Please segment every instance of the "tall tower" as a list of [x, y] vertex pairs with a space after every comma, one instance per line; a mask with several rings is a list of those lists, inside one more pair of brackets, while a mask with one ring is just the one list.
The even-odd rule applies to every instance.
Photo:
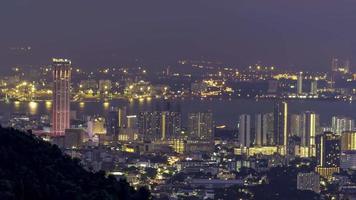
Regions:
[[331, 178], [334, 173], [338, 173], [339, 171], [340, 163], [341, 145], [340, 140], [340, 136], [337, 135], [331, 132], [325, 132], [322, 134], [320, 134], [316, 136], [316, 154], [317, 164], [316, 171], [322, 176], [326, 178]]
[[340, 144], [341, 146], [340, 140], [340, 136], [337, 135], [331, 132], [324, 132], [324, 133], [317, 136], [316, 139], [316, 151], [317, 161], [318, 166], [323, 167], [339, 167], [340, 163], [340, 155], [341, 149]]
[[290, 135], [292, 136], [296, 136], [301, 137], [302, 133], [302, 116], [299, 114], [291, 114], [290, 117], [290, 126], [289, 124], [290, 128]]
[[193, 140], [207, 141], [211, 141], [214, 139], [213, 124], [213, 116], [211, 112], [196, 112], [192, 113], [188, 113], [188, 130], [189, 138]]
[[113, 136], [114, 138], [114, 140], [116, 140], [118, 136], [120, 127], [119, 125], [119, 121], [120, 117], [119, 118], [119, 113], [116, 109], [112, 108], [112, 109], [108, 114], [106, 122], [107, 135]]
[[70, 128], [70, 91], [71, 69], [71, 61], [66, 59], [53, 58], [52, 63], [53, 61], [53, 97], [52, 120], [52, 136], [61, 136], [65, 134], [65, 129]]
[[303, 72], [299, 72], [298, 74], [297, 81], [297, 94], [300, 95], [303, 93]]
[[304, 157], [312, 157], [316, 155], [315, 148], [316, 127], [316, 114], [313, 112], [307, 111], [302, 114], [302, 126], [301, 145], [301, 156]]
[[261, 114], [261, 113], [255, 115], [255, 145], [258, 146], [267, 146], [272, 144], [271, 141], [271, 137], [273, 137], [273, 117], [274, 119], [273, 113], [267, 113]]
[[240, 146], [243, 147], [250, 147], [251, 143], [251, 119], [250, 115], [246, 114], [241, 114], [239, 118], [239, 138]]
[[274, 111], [274, 133], [273, 142], [276, 146], [280, 147], [280, 152], [281, 154], [285, 154], [287, 153], [288, 139], [288, 106], [287, 102], [278, 102], [275, 104]]
[[128, 121], [127, 118], [127, 111], [126, 107], [120, 107], [122, 108], [118, 108], [118, 118], [119, 128], [126, 128], [127, 126]]
[[319, 94], [318, 93], [318, 79], [317, 78], [311, 81], [311, 83], [310, 94], [315, 95]]
[[161, 122], [161, 113], [156, 111], [150, 112], [146, 111], [144, 112], [140, 112], [138, 116], [138, 124], [139, 132], [142, 138], [146, 141], [155, 141], [161, 139], [161, 134], [160, 130]]
[[161, 113], [161, 125], [160, 129], [161, 133], [161, 139], [163, 140], [178, 139], [180, 135], [181, 129], [181, 116], [180, 112], [164, 111], [162, 112]]

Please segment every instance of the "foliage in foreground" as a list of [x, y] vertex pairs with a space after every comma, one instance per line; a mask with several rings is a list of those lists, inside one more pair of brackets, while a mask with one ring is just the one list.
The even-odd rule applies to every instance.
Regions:
[[57, 200], [55, 199], [96, 200], [133, 200], [150, 199], [150, 193], [144, 187], [136, 191], [124, 180], [117, 181], [114, 177], [105, 177], [104, 172], [95, 173], [89, 172], [82, 168], [78, 161], [62, 154], [61, 150], [56, 146], [35, 137], [31, 134], [22, 132], [12, 129], [0, 128], [0, 199], [5, 200], [21, 200], [34, 199], [39, 200], [50, 199]]

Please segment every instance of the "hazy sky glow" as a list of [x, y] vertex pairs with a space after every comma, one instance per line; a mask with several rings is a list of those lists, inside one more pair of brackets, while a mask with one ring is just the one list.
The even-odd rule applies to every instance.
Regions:
[[[351, 0], [200, 0], [56, 0], [0, 0], [0, 69], [18, 64], [41, 64], [48, 63], [49, 58], [53, 56], [63, 56], [72, 58], [73, 62], [83, 67], [95, 67], [99, 65], [114, 65], [124, 63], [128, 63], [136, 58], [154, 66], [173, 62], [180, 58], [190, 58], [195, 59], [204, 57], [242, 66], [260, 61], [264, 63], [286, 66], [295, 66], [307, 69], [329, 69], [329, 60], [334, 55], [343, 58], [350, 58], [354, 65], [356, 61], [356, 11], [356, 1]], [[32, 46], [31, 53], [24, 54], [9, 50], [14, 47], [24, 47]]]

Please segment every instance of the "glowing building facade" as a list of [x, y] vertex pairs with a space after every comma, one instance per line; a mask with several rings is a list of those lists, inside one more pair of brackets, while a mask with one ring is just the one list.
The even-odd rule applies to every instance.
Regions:
[[340, 140], [340, 136], [337, 135], [331, 132], [324, 132], [324, 133], [316, 136], [316, 153], [317, 163], [316, 172], [317, 172], [323, 177], [327, 178], [331, 178], [334, 173], [338, 173], [339, 171], [340, 161], [341, 145]]
[[70, 94], [71, 72], [71, 61], [66, 59], [61, 59], [53, 58], [53, 97], [52, 120], [52, 136], [61, 136], [65, 134], [66, 129], [70, 128]]
[[243, 147], [250, 147], [251, 143], [251, 116], [247, 114], [242, 114], [244, 115], [240, 115], [239, 120], [239, 138], [240, 146]]
[[304, 79], [303, 74], [301, 71], [298, 75], [297, 80], [297, 94], [300, 95], [303, 93], [303, 77]]
[[196, 113], [189, 113], [188, 116], [188, 130], [189, 138], [193, 140], [212, 141], [214, 136], [213, 127], [213, 116], [211, 112], [198, 112]]
[[347, 170], [349, 169], [356, 170], [356, 131], [346, 131], [342, 133], [341, 138], [341, 149], [340, 166], [342, 169]]
[[313, 157], [316, 155], [315, 148], [316, 125], [316, 114], [313, 112], [307, 111], [302, 114], [302, 125], [301, 144], [301, 156], [304, 157]]
[[287, 154], [288, 144], [288, 106], [287, 102], [278, 102], [275, 104], [274, 111], [274, 134], [273, 141], [274, 145], [278, 146], [279, 148], [280, 153], [283, 155]]

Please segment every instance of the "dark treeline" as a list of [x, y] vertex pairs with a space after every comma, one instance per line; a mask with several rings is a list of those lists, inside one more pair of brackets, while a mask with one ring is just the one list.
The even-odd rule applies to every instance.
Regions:
[[104, 172], [95, 173], [86, 171], [79, 163], [79, 160], [73, 159], [63, 154], [59, 148], [34, 136], [30, 133], [26, 133], [11, 129], [0, 128], [0, 200], [24, 200], [31, 199], [42, 200], [46, 199], [59, 200], [69, 200], [73, 199], [78, 200], [107, 200], [133, 200], [150, 199], [150, 194], [148, 190], [144, 188], [135, 191], [125, 180], [117, 181], [113, 176], [106, 177]]

